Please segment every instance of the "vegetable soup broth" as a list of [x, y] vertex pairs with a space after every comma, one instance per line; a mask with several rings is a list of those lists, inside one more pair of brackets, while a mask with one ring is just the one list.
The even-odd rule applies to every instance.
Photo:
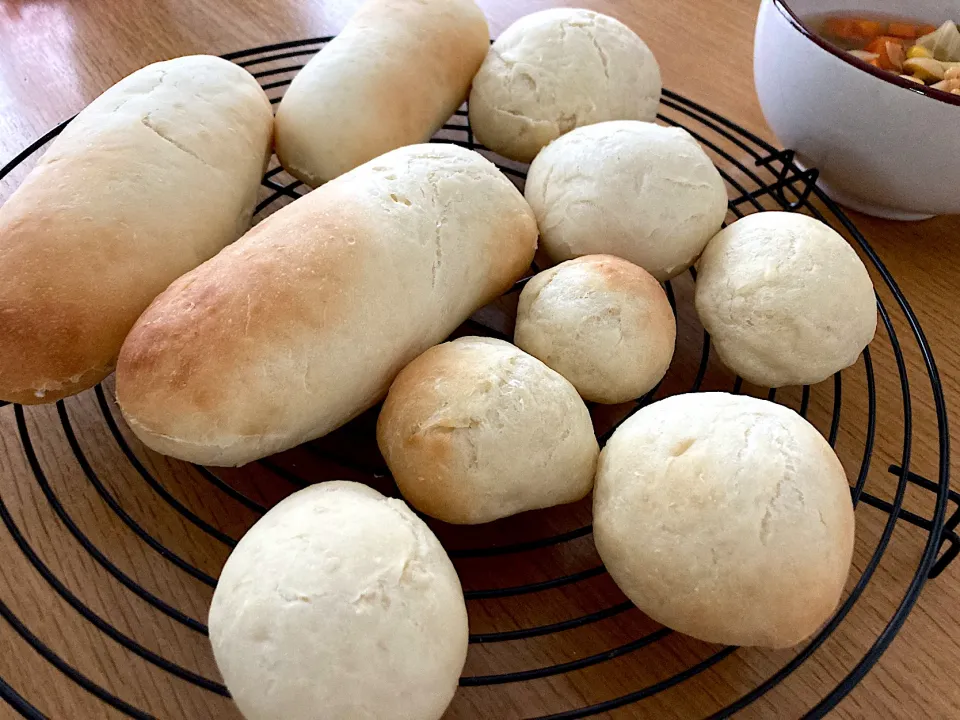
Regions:
[[937, 26], [922, 19], [879, 13], [832, 12], [815, 14], [806, 18], [809, 27], [821, 37], [861, 61], [916, 83], [941, 91], [960, 95], [960, 31], [953, 19], [946, 19]]
[[842, 38], [825, 31], [827, 22], [832, 19], [853, 19], [880, 22], [885, 28], [891, 23], [902, 23], [922, 27], [926, 29], [938, 27], [946, 18], [907, 16], [880, 12], [844, 11], [835, 11], [817, 13], [806, 15], [801, 18], [804, 23], [810, 30], [844, 50], [861, 50], [870, 40], [857, 38], [853, 39]]

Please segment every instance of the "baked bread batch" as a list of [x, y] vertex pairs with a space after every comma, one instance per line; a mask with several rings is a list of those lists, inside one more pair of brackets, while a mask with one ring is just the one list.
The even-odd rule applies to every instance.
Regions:
[[[687, 131], [654, 123], [661, 90], [658, 64], [642, 39], [618, 21], [588, 10], [552, 9], [520, 19], [490, 47], [486, 20], [472, 0], [368, 0], [343, 32], [302, 69], [276, 112], [276, 153], [289, 173], [318, 188], [247, 230], [274, 129], [268, 100], [252, 75], [228, 61], [198, 55], [148, 66], [115, 85], [75, 118], [0, 211], [0, 400], [47, 403], [89, 388], [116, 368], [117, 403], [134, 434], [155, 451], [205, 465], [240, 465], [325, 435], [383, 400], [376, 440], [404, 498], [421, 513], [450, 523], [480, 523], [593, 496], [595, 543], [609, 574], [629, 598], [653, 619], [705, 641], [784, 648], [805, 639], [830, 617], [843, 592], [854, 543], [854, 510], [843, 465], [817, 430], [792, 410], [765, 400], [715, 393], [679, 395], [644, 406], [618, 428], [601, 452], [585, 401], [613, 404], [634, 400], [656, 388], [670, 366], [676, 340], [675, 315], [660, 283], [698, 263], [694, 305], [723, 363], [746, 379], [769, 387], [818, 382], [854, 363], [877, 329], [873, 284], [862, 262], [840, 235], [813, 218], [791, 213], [758, 212], [722, 228], [727, 209], [726, 185], [710, 157]], [[328, 482], [297, 492], [273, 508], [241, 540], [224, 567], [210, 610], [209, 635], [224, 680], [247, 720], [439, 719], [453, 696], [468, 648], [467, 612], [455, 568], [428, 526], [405, 504], [356, 483]], [[532, 162], [523, 192], [482, 153], [451, 144], [424, 144], [469, 94], [469, 117], [479, 141], [510, 159]], [[468, 317], [524, 279], [513, 341], [473, 337], [444, 342]], [[532, 267], [538, 239], [551, 267]]]

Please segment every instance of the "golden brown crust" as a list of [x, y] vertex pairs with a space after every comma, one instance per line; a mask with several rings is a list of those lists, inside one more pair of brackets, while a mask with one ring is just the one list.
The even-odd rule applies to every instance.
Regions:
[[604, 254], [584, 256], [570, 261], [574, 265], [584, 265], [590, 267], [602, 281], [601, 286], [605, 289], [643, 296], [650, 294], [658, 294], [662, 292], [662, 288], [655, 278], [649, 273], [632, 263], [616, 256]]
[[[472, 500], [473, 492], [460, 472], [458, 454], [463, 435], [479, 425], [479, 418], [465, 415], [452, 405], [447, 383], [461, 376], [463, 383], [468, 381], [472, 369], [466, 361], [469, 351], [464, 344], [479, 345], [486, 339], [470, 337], [439, 345], [429, 349], [404, 368], [391, 386], [378, 419], [377, 432], [378, 444], [406, 500], [423, 513], [450, 523], [468, 524], [475, 521], [475, 504]], [[435, 413], [442, 406], [444, 411]]]
[[[331, 331], [344, 321], [351, 298], [344, 290], [352, 274], [358, 273], [365, 258], [356, 245], [339, 244], [337, 230], [349, 221], [358, 235], [374, 231], [364, 226], [365, 218], [343, 208], [347, 198], [332, 185], [324, 197], [311, 194], [255, 227], [244, 238], [196, 270], [174, 282], [144, 313], [143, 320], [135, 325], [123, 346], [120, 362], [124, 370], [118, 388], [124, 407], [144, 427], [163, 427], [169, 408], [163, 399], [175, 396], [199, 415], [213, 414], [238, 390], [220, 365], [210, 362], [212, 350], [229, 347], [236, 353], [232, 363], [247, 366], [258, 362], [260, 344], [282, 345], [289, 332], [308, 324], [318, 334]], [[250, 436], [269, 434], [283, 414], [281, 398], [264, 395], [256, 413], [237, 416], [236, 433]], [[307, 230], [306, 225], [324, 229], [313, 235], [313, 243], [290, 243], [290, 239]], [[314, 280], [317, 292], [301, 293], [301, 282]], [[271, 308], [282, 308], [282, 313], [271, 312]]]

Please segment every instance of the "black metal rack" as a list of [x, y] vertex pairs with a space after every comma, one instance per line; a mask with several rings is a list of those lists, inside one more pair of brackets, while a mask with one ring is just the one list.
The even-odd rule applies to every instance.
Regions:
[[[929, 346], [910, 305], [874, 250], [845, 214], [816, 187], [816, 171], [798, 168], [791, 151], [780, 151], [738, 125], [675, 93], [664, 91], [659, 121], [687, 128], [713, 156], [731, 192], [731, 218], [770, 208], [810, 213], [844, 233], [859, 250], [877, 282], [881, 327], [873, 346], [865, 350], [861, 362], [820, 386], [801, 388], [798, 411], [805, 417], [822, 392], [832, 394], [824, 435], [835, 446], [842, 427], [844, 387], [854, 383], [866, 386], [867, 414], [863, 421], [843, 427], [862, 447], [858, 472], [851, 474], [853, 502], [889, 515], [872, 551], [832, 619], [774, 673], [708, 717], [726, 718], [757, 701], [814, 655], [855, 608], [887, 550], [899, 522], [923, 530], [922, 550], [899, 604], [892, 608], [871, 646], [847, 669], [845, 676], [806, 711], [805, 717], [821, 718], [845, 696], [874, 665], [903, 624], [927, 578], [936, 577], [960, 552], [960, 507], [947, 518], [948, 503], [960, 504], [960, 497], [949, 490], [947, 418], [942, 387]], [[39, 488], [57, 518], [86, 553], [130, 593], [195, 634], [205, 644], [206, 625], [140, 585], [87, 536], [71, 515], [69, 498], [59, 495], [48, 480], [26, 417], [30, 411], [16, 405], [0, 412], [13, 412], [19, 440]], [[43, 562], [0, 496], [0, 520], [24, 556], [54, 592], [103, 635], [104, 642], [113, 642], [175, 677], [221, 696], [229, 695], [221, 683], [175, 663], [124, 632], [88, 606]], [[125, 507], [123, 499], [109, 489], [76, 434], [69, 401], [56, 404], [60, 429], [87, 482], [118, 520], [155, 554], [207, 587], [215, 587], [216, 579], [148, 532]], [[232, 548], [237, 539], [174, 496], [141, 460], [144, 451], [126, 438], [107, 391], [100, 385], [92, 391], [102, 423], [132, 469], [156, 497], [214, 543]], [[331, 38], [316, 38], [246, 50], [224, 56], [251, 70], [276, 104], [294, 73]], [[880, 476], [889, 478], [888, 500], [873, 488], [877, 478], [875, 440], [886, 419], [880, 416], [874, 354], [880, 343], [895, 364], [899, 386], [884, 391], [899, 394], [902, 449]], [[473, 687], [523, 682], [575, 672], [657, 645], [672, 633], [659, 627], [617, 647], [557, 664], [524, 670], [462, 677], [460, 686]], [[685, 683], [695, 683], [698, 675], [737, 654], [737, 647], [717, 648], [674, 675], [609, 699], [541, 716], [545, 718], [584, 718], [638, 702]], [[97, 684], [47, 646], [0, 598], [0, 614], [20, 637], [67, 678], [126, 716], [145, 719], [154, 716]], [[486, 645], [540, 638], [637, 612], [623, 597], [607, 606], [566, 620], [510, 630], [471, 634], [471, 644]], [[455, 561], [534, 553], [576, 542], [591, 535], [589, 523], [551, 534], [505, 544], [447, 548]], [[501, 587], [467, 589], [469, 603], [565, 588], [574, 589], [606, 572], [597, 564], [558, 577]], [[345, 451], [335, 442], [319, 443], [307, 450], [380, 483], [387, 471], [378, 455]], [[263, 199], [256, 210], [260, 219], [306, 190], [275, 165], [263, 178]], [[207, 468], [195, 467], [197, 475], [254, 515], [268, 508]], [[915, 437], [922, 436], [937, 447], [938, 461], [930, 480], [911, 471], [911, 452]], [[272, 458], [256, 464], [276, 482], [286, 483], [290, 492], [316, 481]], [[476, 148], [465, 111], [461, 108], [434, 140]], [[19, 691], [0, 678], [0, 696], [24, 717], [36, 720], [46, 717]], [[921, 385], [932, 395], [936, 418], [915, 421], [910, 390]], [[43, 136], [0, 170], [0, 180], [40, 150], [65, 127], [66, 121]], [[703, 334], [698, 370], [684, 391], [701, 391], [711, 361], [709, 336]], [[906, 493], [911, 486], [929, 494], [934, 508], [926, 515], [904, 508]], [[525, 178], [524, 166], [494, 158], [505, 173], [519, 184]], [[631, 413], [660, 395], [659, 387], [637, 401]], [[483, 320], [474, 320], [470, 328], [503, 335], [503, 328], [481, 328]], [[675, 281], [666, 283], [669, 298], [676, 311]], [[745, 387], [738, 377], [729, 390], [739, 394]], [[603, 443], [617, 426], [615, 422], [600, 438]], [[769, 390], [767, 398], [778, 402], [777, 391]], [[898, 335], [898, 327], [909, 329], [909, 337]]]

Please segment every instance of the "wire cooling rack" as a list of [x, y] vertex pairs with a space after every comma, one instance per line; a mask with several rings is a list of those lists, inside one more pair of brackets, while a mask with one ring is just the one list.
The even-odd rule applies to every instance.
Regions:
[[[948, 437], [943, 393], [930, 349], [909, 303], [867, 241], [841, 210], [815, 186], [816, 171], [797, 168], [792, 152], [777, 150], [746, 130], [691, 101], [665, 90], [659, 122], [686, 127], [712, 155], [729, 187], [729, 220], [769, 208], [805, 212], [829, 223], [848, 238], [867, 263], [878, 289], [879, 333], [857, 364], [818, 386], [776, 390], [755, 389], [727, 372], [710, 353], [710, 339], [697, 322], [690, 303], [694, 271], [665, 285], [679, 325], [676, 362], [660, 386], [633, 404], [592, 408], [601, 443], [637, 408], [669, 394], [712, 389], [747, 392], [791, 406], [814, 423], [837, 450], [850, 477], [858, 524], [854, 565], [842, 603], [821, 632], [789, 653], [707, 645], [657, 626], [626, 601], [607, 576], [590, 542], [589, 501], [475, 527], [460, 528], [431, 523], [460, 571], [470, 612], [471, 653], [449, 717], [520, 717], [576, 718], [611, 714], [620, 707], [623, 717], [728, 717], [751, 706], [765, 716], [820, 718], [848, 694], [878, 660], [907, 617], [926, 580], [939, 574], [960, 550], [958, 509], [946, 520], [948, 505], [959, 500], [948, 488]], [[46, 609], [73, 624], [81, 648], [70, 647], [31, 612], [30, 600], [15, 593], [0, 597], [0, 614], [22, 642], [19, 646], [50, 664], [54, 677], [130, 718], [238, 717], [218, 676], [207, 645], [205, 614], [221, 563], [247, 527], [282, 497], [310, 483], [336, 478], [363, 480], [392, 495], [397, 493], [373, 441], [374, 410], [324, 439], [237, 470], [213, 470], [161, 458], [141, 447], [119, 418], [108, 383], [53, 407], [0, 409], [0, 436], [8, 452], [21, 458], [35, 486], [0, 495], [0, 519], [21, 554], [3, 570], [16, 590], [13, 566], [48, 596]], [[276, 104], [296, 71], [331, 38], [318, 38], [257, 48], [225, 56], [252, 71]], [[520, 283], [500, 301], [478, 313], [458, 332], [509, 337]], [[20, 675], [18, 684], [0, 677], [0, 696], [26, 719], [44, 718], [49, 687], [29, 685]], [[274, 162], [264, 178], [257, 221], [306, 191]], [[484, 151], [522, 188], [525, 166], [496, 158], [475, 143], [463, 108], [434, 139]], [[24, 172], [65, 123], [53, 129], [0, 170], [0, 180]], [[870, 594], [882, 572], [897, 573], [897, 596]], [[922, 476], [912, 470], [911, 451], [918, 442], [935, 461]], [[61, 534], [67, 557], [53, 556], [45, 537]], [[924, 413], [914, 410], [917, 394], [932, 398]], [[22, 498], [33, 493], [36, 509]]]

